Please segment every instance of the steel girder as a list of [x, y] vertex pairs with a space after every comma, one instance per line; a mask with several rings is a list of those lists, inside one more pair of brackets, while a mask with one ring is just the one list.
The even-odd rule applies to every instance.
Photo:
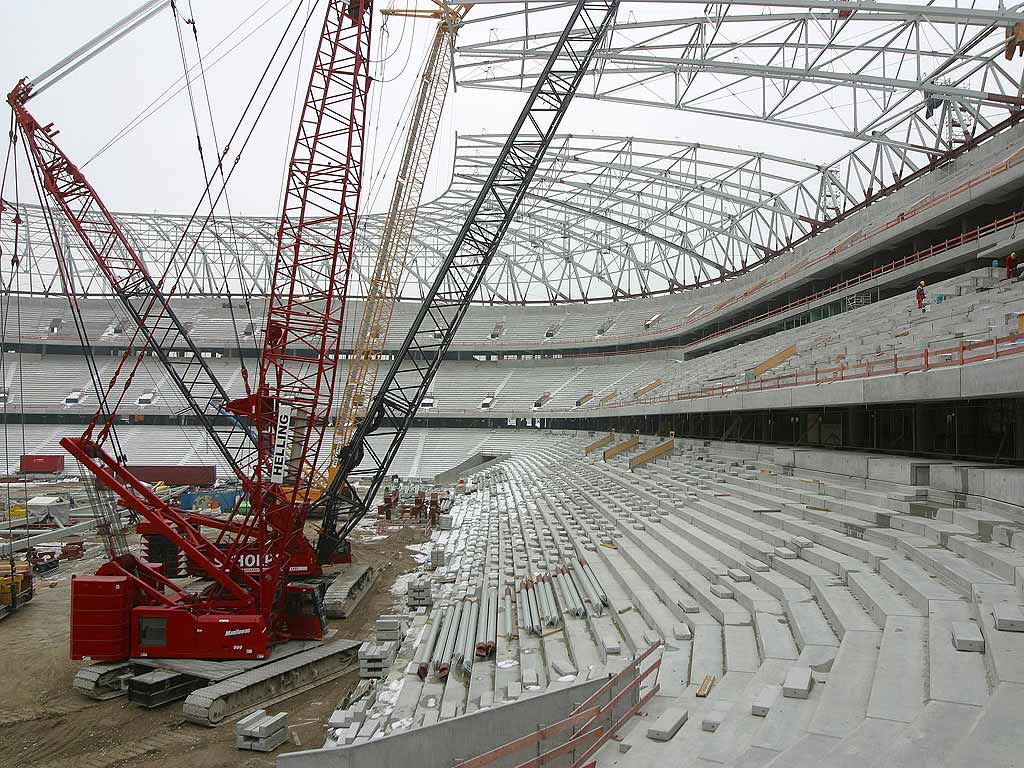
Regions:
[[[707, 119], [686, 121], [687, 140], [713, 139], [723, 120], [768, 126], [762, 131], [751, 131], [743, 146], [808, 158], [823, 170], [816, 208], [807, 214], [816, 228], [839, 217], [850, 208], [941, 160], [979, 135], [997, 128], [1022, 109], [1021, 59], [1009, 57], [1017, 42], [1013, 26], [1024, 21], [1021, 3], [1006, 10], [957, 7], [947, 3], [900, 4], [822, 0], [706, 3], [695, 0], [657, 0], [624, 5], [580, 95], [623, 105], [668, 108]], [[462, 87], [508, 90], [528, 89], [564, 12], [559, 2], [509, 11], [506, 6], [485, 7], [468, 22], [460, 40], [455, 74]]]
[[[814, 164], [769, 153], [706, 144], [600, 136], [560, 135], [555, 139], [477, 295], [478, 302], [506, 303], [583, 301], [657, 293], [714, 280], [749, 267], [814, 230], [826, 173]], [[185, 264], [177, 289], [183, 295], [266, 295], [275, 248], [275, 219], [236, 217], [214, 220], [200, 236], [194, 255]], [[449, 190], [420, 209], [401, 288], [402, 298], [422, 298], [505, 139], [499, 135], [460, 136]], [[4, 285], [31, 294], [62, 294], [52, 250], [39, 209], [26, 206], [18, 236], [19, 267], [12, 274], [9, 257], [0, 263]], [[114, 216], [151, 270], [161, 274], [188, 218], [174, 215], [123, 213]], [[383, 215], [372, 214], [361, 217], [349, 293], [363, 296], [382, 234]], [[109, 294], [108, 284], [69, 231], [66, 247], [80, 296]], [[14, 248], [12, 217], [0, 219], [0, 249], [9, 256]]]
[[[730, 147], [699, 120], [686, 121], [687, 141], [563, 134], [555, 139], [474, 300], [489, 303], [554, 303], [646, 295], [695, 286], [747, 270], [834, 222], [895, 184], [903, 184], [1021, 113], [1021, 58], [1005, 61], [1007, 27], [1024, 20], [1020, 3], [1007, 10], [841, 0], [773, 0], [752, 4], [664, 0], [624, 5], [579, 94], [615, 103], [667, 108], [713, 120], [765, 126], [764, 131], [748, 131], [742, 149]], [[530, 87], [572, 4], [560, 2], [519, 6], [485, 0], [463, 28], [456, 64], [462, 86], [521, 90]], [[275, 220], [237, 217], [214, 220], [198, 237], [197, 253], [183, 267], [178, 291], [190, 295], [266, 294], [275, 246]], [[501, 135], [459, 136], [451, 183], [444, 195], [420, 208], [400, 289], [401, 298], [423, 298], [504, 139]], [[28, 293], [61, 293], [60, 280], [39, 210], [27, 207], [18, 238], [19, 267], [11, 272], [14, 231], [9, 215], [0, 220], [3, 284]], [[186, 221], [182, 216], [117, 214], [124, 233], [156, 272], [169, 262]], [[349, 291], [364, 296], [382, 234], [383, 215], [361, 217]], [[81, 295], [102, 295], [108, 290], [68, 228], [65, 240]]]

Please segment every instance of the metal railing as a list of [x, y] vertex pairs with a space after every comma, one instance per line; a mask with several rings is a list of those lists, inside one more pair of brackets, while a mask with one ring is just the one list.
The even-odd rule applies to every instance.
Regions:
[[735, 393], [764, 391], [813, 384], [822, 384], [967, 365], [1006, 357], [1024, 352], [1024, 335], [1016, 333], [1002, 338], [962, 341], [954, 346], [939, 348], [926, 347], [920, 350], [902, 354], [898, 352], [850, 365], [841, 364], [825, 368], [817, 367], [747, 382], [710, 386], [680, 392], [658, 398], [650, 398], [612, 404], [606, 407], [617, 408], [723, 396]]
[[[656, 679], [644, 691], [645, 680], [660, 669], [661, 657], [651, 658], [664, 645], [659, 641], [633, 660], [563, 719], [524, 735], [485, 753], [457, 764], [454, 768], [490, 768], [497, 765], [514, 765], [518, 768], [586, 768], [594, 763], [590, 760], [608, 740], [661, 689]], [[507, 759], [532, 747], [537, 753], [519, 763], [510, 763]], [[567, 733], [567, 738], [555, 745], [545, 744], [546, 740]]]

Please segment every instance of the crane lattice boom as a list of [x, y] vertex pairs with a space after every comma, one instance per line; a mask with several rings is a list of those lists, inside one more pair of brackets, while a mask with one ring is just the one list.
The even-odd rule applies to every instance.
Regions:
[[[320, 505], [324, 508], [324, 527], [316, 547], [321, 561], [347, 550], [347, 536], [362, 516], [366, 514], [443, 359], [497, 249], [520, 204], [561, 121], [617, 11], [619, 0], [578, 0], [572, 12], [495, 163], [424, 300], [369, 409], [349, 445], [342, 449], [338, 469]], [[366, 439], [371, 433], [386, 438], [383, 451], [377, 452]]]

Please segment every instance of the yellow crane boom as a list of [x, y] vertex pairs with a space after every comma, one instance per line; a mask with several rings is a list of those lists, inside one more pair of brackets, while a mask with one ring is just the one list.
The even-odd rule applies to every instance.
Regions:
[[382, 232], [377, 259], [371, 279], [335, 421], [328, 478], [333, 475], [339, 450], [349, 443], [360, 420], [365, 414], [374, 389], [394, 307], [398, 299], [401, 279], [429, 164], [446, 98], [452, 67], [452, 51], [460, 23], [472, 7], [472, 3], [450, 6], [436, 1], [437, 9], [388, 9], [385, 14], [438, 19], [437, 28], [421, 74], [419, 88], [388, 213]]

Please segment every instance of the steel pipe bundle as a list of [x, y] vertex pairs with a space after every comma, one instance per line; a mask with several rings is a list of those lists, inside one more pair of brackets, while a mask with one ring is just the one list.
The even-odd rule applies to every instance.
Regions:
[[421, 643], [414, 658], [417, 674], [421, 680], [425, 679], [429, 671], [431, 655], [441, 632], [444, 616], [436, 607], [431, 613], [431, 628], [424, 642]]
[[512, 592], [510, 587], [506, 587], [505, 595], [503, 601], [504, 632], [503, 633], [506, 639], [511, 639], [513, 635], [514, 629], [512, 606], [513, 599]]
[[586, 608], [571, 579], [570, 575], [565, 567], [560, 567], [555, 573], [553, 578], [560, 601], [565, 611], [578, 618], [583, 618], [586, 614]]
[[537, 587], [542, 598], [547, 607], [547, 614], [545, 617], [545, 624], [548, 626], [557, 626], [561, 620], [561, 615], [555, 598], [551, 575], [543, 575], [538, 578]]
[[486, 640], [487, 644], [487, 657], [495, 656], [496, 652], [498, 625], [498, 606], [499, 600], [496, 586], [488, 589], [489, 598], [490, 598], [488, 613]]
[[456, 603], [452, 612], [452, 618], [449, 623], [448, 630], [445, 634], [445, 639], [439, 659], [434, 669], [441, 678], [447, 677], [455, 650], [464, 606], [463, 601]]
[[580, 563], [586, 576], [591, 582], [595, 592], [603, 606], [609, 606], [610, 602], [600, 583], [589, 564], [584, 560], [580, 559]]
[[599, 595], [586, 575], [581, 565], [577, 564], [568, 572], [571, 578], [575, 587], [580, 594], [585, 596], [587, 601], [590, 605], [590, 610], [593, 616], [598, 617], [603, 615], [603, 604]]
[[458, 664], [462, 662], [467, 639], [471, 634], [475, 634], [475, 623], [473, 620], [473, 611], [476, 601], [465, 597], [462, 601], [463, 608], [453, 654], [453, 663]]
[[482, 606], [477, 626], [477, 640], [475, 650], [476, 657], [482, 659], [488, 658], [496, 651], [498, 596], [496, 587], [490, 587], [483, 591]]
[[480, 604], [478, 600], [474, 599], [469, 602], [469, 607], [464, 613], [464, 623], [468, 626], [463, 645], [460, 651], [461, 663], [464, 671], [467, 675], [471, 672], [478, 635], [478, 624], [480, 609]]
[[441, 665], [445, 646], [455, 614], [455, 606], [445, 606], [443, 617], [438, 624], [439, 628], [437, 636], [434, 638], [434, 642], [430, 660], [430, 667], [434, 672], [438, 671]]
[[521, 622], [526, 629], [539, 635], [543, 633], [543, 622], [542, 615], [533, 581], [526, 578], [522, 583], [520, 591], [520, 602]]

